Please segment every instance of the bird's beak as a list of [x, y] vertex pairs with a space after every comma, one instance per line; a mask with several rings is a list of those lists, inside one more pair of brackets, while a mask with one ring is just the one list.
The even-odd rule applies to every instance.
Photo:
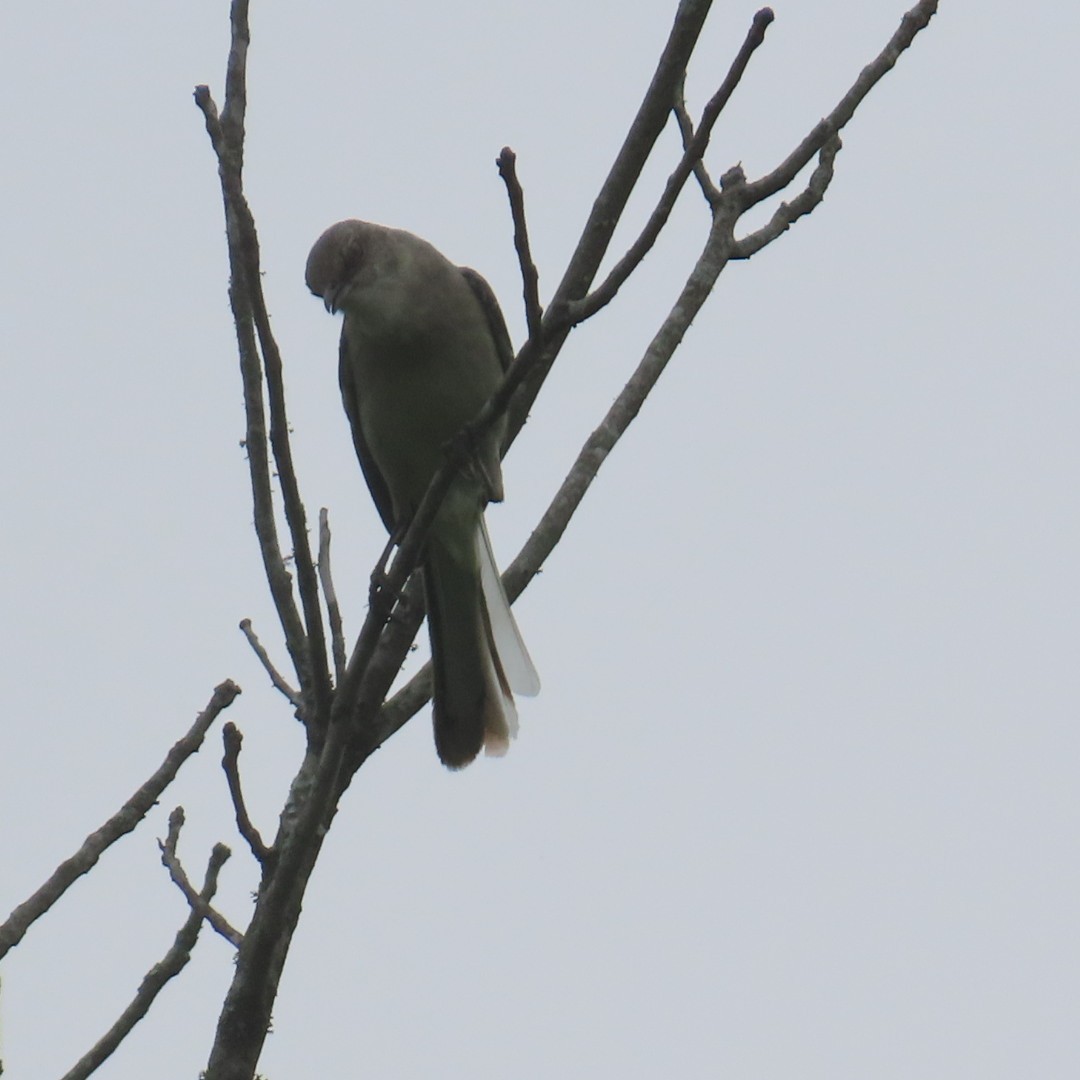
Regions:
[[323, 296], [324, 306], [327, 312], [334, 315], [338, 310], [336, 302], [341, 292], [340, 287], [332, 286], [327, 289]]

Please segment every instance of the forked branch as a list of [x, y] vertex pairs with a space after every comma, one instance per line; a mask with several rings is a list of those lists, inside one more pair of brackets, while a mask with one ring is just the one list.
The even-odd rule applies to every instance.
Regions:
[[[167, 839], [159, 842], [162, 862], [169, 872], [171, 878], [185, 897], [194, 914], [207, 921], [215, 931], [238, 949], [244, 936], [238, 931], [194, 889], [183, 868], [176, 850], [180, 831], [184, 823], [184, 810], [178, 806], [170, 815]], [[224, 845], [215, 845], [215, 851], [221, 850], [222, 862], [230, 856], [232, 852]]]
[[241, 691], [230, 679], [216, 687], [206, 708], [199, 714], [191, 728], [170, 750], [161, 765], [118, 811], [99, 828], [88, 836], [78, 851], [61, 863], [45, 883], [30, 897], [16, 908], [0, 927], [0, 958], [20, 942], [32, 923], [45, 914], [78, 878], [92, 869], [106, 849], [123, 836], [132, 831], [154, 806], [162, 793], [175, 777], [182, 764], [200, 748], [207, 732], [220, 713], [232, 703]]
[[[246, 106], [246, 59], [249, 42], [248, 0], [233, 0], [230, 15], [232, 39], [226, 76], [226, 100], [220, 116], [207, 86], [197, 86], [194, 97], [204, 117], [215, 153], [224, 202], [231, 277], [229, 294], [237, 332], [247, 423], [246, 446], [249, 458], [257, 534], [272, 595], [300, 684], [311, 732], [325, 724], [330, 698], [330, 678], [316, 572], [308, 538], [306, 514], [292, 461], [280, 352], [272, 332], [261, 281], [259, 246], [255, 222], [242, 188], [243, 141]], [[267, 442], [272, 448], [294, 555], [303, 617], [296, 608], [291, 582], [277, 537]], [[268, 433], [263, 398], [264, 386], [271, 416]]]
[[[139, 1021], [147, 1014], [160, 992], [170, 980], [179, 974], [188, 963], [204, 921], [202, 914], [193, 909], [176, 936], [172, 945], [162, 958], [145, 975], [133, 999], [106, 1033], [64, 1076], [61, 1080], [85, 1080], [111, 1055]], [[212, 849], [202, 887], [198, 894], [200, 902], [208, 906], [216, 892], [219, 872], [230, 854], [228, 848], [219, 844]]]

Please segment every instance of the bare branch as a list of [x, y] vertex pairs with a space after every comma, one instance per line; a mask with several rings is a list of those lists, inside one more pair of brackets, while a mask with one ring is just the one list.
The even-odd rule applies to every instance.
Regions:
[[92, 869], [104, 851], [117, 840], [134, 829], [156, 803], [162, 792], [173, 780], [182, 764], [200, 748], [207, 731], [217, 717], [241, 692], [239, 687], [229, 679], [217, 686], [206, 708], [199, 715], [189, 731], [171, 748], [160, 767], [152, 775], [113, 816], [87, 838], [77, 852], [60, 864], [46, 882], [30, 897], [16, 908], [0, 928], [0, 958], [21, 941], [30, 925], [44, 914], [80, 876]]
[[[238, 1061], [254, 1063], [263, 1039], [251, 1030], [251, 1011], [268, 1016], [292, 932], [298, 917], [303, 890], [341, 796], [354, 772], [374, 747], [371, 722], [419, 625], [422, 612], [416, 583], [404, 588], [418, 562], [425, 536], [446, 490], [465, 460], [467, 439], [456, 440], [454, 451], [436, 474], [402, 538], [381, 587], [374, 595], [335, 697], [326, 739], [317, 756], [310, 753], [295, 780], [274, 849], [277, 856], [272, 875], [266, 879], [238, 961], [237, 974], [227, 996], [206, 1075], [212, 1078]], [[371, 662], [377, 653], [381, 662]]]
[[264, 874], [254, 913], [239, 949], [234, 977], [223, 1004], [205, 1075], [206, 1080], [251, 1078], [270, 1024], [270, 1016], [293, 933], [299, 918], [304, 891], [337, 807], [334, 798], [347, 725], [339, 723], [330, 727], [321, 755], [310, 747], [293, 783], [274, 845], [276, 856], [272, 873]]
[[243, 797], [239, 774], [239, 756], [242, 744], [243, 736], [234, 723], [227, 722], [222, 729], [224, 752], [222, 763], [234, 808], [238, 830], [247, 843], [256, 859], [262, 864], [273, 854], [265, 844], [259, 832], [250, 820]]
[[328, 511], [325, 507], [320, 509], [319, 521], [318, 571], [326, 602], [331, 633], [332, 650], [335, 672], [335, 680], [339, 685], [344, 673], [346, 662], [345, 645], [342, 619], [332, 575], [330, 554], [331, 534], [328, 519]]
[[[170, 980], [180, 973], [189, 961], [203, 923], [203, 916], [193, 910], [177, 934], [171, 947], [157, 964], [147, 972], [131, 1002], [108, 1031], [64, 1076], [61, 1080], [83, 1080], [90, 1075], [111, 1055], [139, 1021], [146, 1015], [159, 993]], [[199, 899], [208, 906], [216, 892], [218, 876], [221, 868], [230, 856], [229, 848], [219, 843], [212, 850]]]
[[248, 0], [232, 0], [230, 8], [230, 49], [226, 70], [226, 93], [225, 106], [222, 116], [222, 123], [230, 154], [235, 158], [231, 163], [239, 174], [243, 161], [246, 109], [246, 61], [250, 38], [248, 19]]
[[[244, 260], [240, 257], [237, 235], [241, 227], [236, 217], [242, 216], [243, 196], [239, 181], [243, 139], [226, 138], [226, 129], [207, 87], [200, 86], [195, 89], [195, 101], [203, 113], [216, 157], [223, 195], [229, 243], [230, 275], [229, 296], [236, 330], [246, 418], [245, 448], [247, 453], [252, 490], [255, 529], [272, 598], [280, 620], [290, 656], [297, 671], [301, 671], [305, 644], [304, 628], [293, 598], [292, 583], [279, 542], [274, 512], [267, 430], [262, 384], [263, 374], [248, 291], [243, 284], [247, 272]], [[232, 132], [239, 123], [242, 134], [242, 110], [239, 122], [233, 109]]]
[[[184, 895], [194, 914], [201, 919], [206, 919], [214, 930], [238, 949], [244, 937], [195, 890], [182, 867], [176, 852], [180, 831], [184, 823], [184, 812], [182, 807], [178, 807], [170, 814], [167, 840], [159, 843], [162, 864], [168, 869], [171, 878]], [[223, 848], [226, 859], [232, 854], [225, 845], [217, 844], [214, 849]]]
[[253, 292], [252, 298], [256, 324], [264, 358], [271, 419], [270, 435], [285, 511], [293, 546], [298, 583], [307, 631], [307, 647], [304, 653], [305, 665], [300, 669], [302, 689], [313, 696], [313, 714], [305, 718], [310, 719], [327, 716], [331, 694], [324, 630], [315, 565], [308, 538], [307, 520], [292, 459], [284, 389], [282, 359], [272, 332], [261, 286], [258, 251], [252, 218], [250, 247], [253, 270], [247, 281]]
[[516, 172], [516, 155], [509, 146], [503, 148], [497, 160], [498, 169], [507, 189], [514, 226], [514, 241], [523, 282], [523, 290], [528, 334], [530, 338], [538, 337], [543, 313], [538, 294], [538, 272], [531, 255], [524, 205], [524, 194]]
[[790, 184], [796, 176], [836, 133], [842, 130], [868, 93], [895, 64], [904, 50], [911, 45], [916, 35], [927, 26], [938, 7], [937, 0], [921, 0], [902, 17], [901, 24], [881, 53], [863, 69], [853, 85], [828, 116], [818, 123], [793, 152], [773, 171], [756, 181], [746, 184], [741, 193], [740, 202], [744, 209], [757, 204]]
[[[694, 135], [694, 126], [685, 102], [685, 77], [677, 87], [673, 111], [680, 130], [684, 151], [687, 150]], [[711, 206], [719, 199], [720, 192], [713, 182], [704, 161], [700, 159], [694, 163], [693, 172], [707, 203]]]
[[690, 326], [704, 304], [730, 257], [729, 223], [722, 217], [715, 220], [704, 247], [679, 296], [647, 348], [636, 369], [599, 425], [587, 439], [569, 473], [525, 545], [503, 574], [503, 583], [512, 601], [521, 594], [538, 572], [557, 543], [604, 461], [640, 410]]
[[[623, 257], [617, 262], [601, 285], [583, 299], [570, 305], [572, 323], [577, 324], [590, 317], [611, 301], [654, 244], [667, 221], [687, 179], [696, 165], [701, 162], [716, 122], [740, 81], [753, 54], [764, 40], [766, 30], [774, 19], [773, 11], [767, 7], [757, 12], [745, 39], [722, 84], [706, 105], [696, 132], [685, 147], [683, 155], [667, 182], [661, 197], [641, 233]], [[672, 107], [676, 109], [684, 79], [680, 79], [672, 93]]]
[[210, 94], [208, 86], [200, 85], [195, 87], [193, 96], [197, 106], [203, 112], [206, 128], [216, 155], [219, 159], [227, 152], [219, 113], [217, 107]]
[[[247, 0], [233, 0], [231, 11], [232, 40], [226, 76], [226, 102], [219, 121], [207, 87], [196, 88], [195, 99], [206, 118], [207, 128], [218, 162], [224, 204], [231, 273], [230, 295], [240, 354], [248, 427], [246, 440], [253, 488], [256, 528], [272, 594], [303, 693], [312, 699], [305, 703], [306, 721], [327, 715], [330, 696], [330, 680], [316, 573], [307, 535], [306, 516], [293, 467], [284, 392], [280, 352], [273, 335], [261, 285], [259, 246], [254, 219], [243, 191], [241, 175], [246, 97], [246, 56], [250, 38], [247, 17]], [[294, 555], [304, 622], [300, 620], [277, 537], [266, 447], [267, 438], [272, 448]], [[263, 367], [271, 424], [267, 435], [263, 398]]]
[[731, 259], [747, 259], [784, 233], [799, 218], [810, 213], [822, 200], [825, 192], [833, 177], [835, 156], [843, 146], [839, 135], [834, 135], [824, 145], [819, 155], [819, 163], [812, 174], [806, 188], [791, 202], [782, 202], [767, 224], [737, 241], [732, 248]]
[[279, 690], [294, 707], [299, 708], [302, 703], [302, 696], [284, 678], [276, 668], [252, 627], [251, 619], [244, 618], [239, 624], [240, 628], [263, 667], [269, 676], [274, 687]]

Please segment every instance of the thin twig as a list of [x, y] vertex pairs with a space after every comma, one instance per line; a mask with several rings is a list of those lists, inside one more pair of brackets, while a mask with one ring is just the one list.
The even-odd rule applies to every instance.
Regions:
[[740, 195], [740, 203], [744, 209], [753, 206], [786, 187], [835, 134], [843, 129], [868, 93], [895, 64], [904, 50], [911, 45], [916, 35], [927, 26], [938, 7], [938, 0], [921, 0], [902, 17], [900, 25], [880, 54], [863, 68], [855, 82], [832, 111], [812, 129], [795, 150], [778, 166], [768, 174], [744, 186]]
[[[252, 1075], [269, 1026], [271, 1012], [307, 882], [336, 807], [333, 797], [346, 737], [346, 724], [328, 728], [331, 689], [315, 571], [310, 556], [298, 496], [294, 499], [288, 486], [296, 477], [283, 478], [285, 507], [297, 562], [301, 600], [307, 627], [301, 622], [273, 524], [273, 502], [270, 498], [265, 419], [262, 410], [262, 380], [254, 322], [266, 353], [275, 459], [291, 468], [280, 447], [289, 434], [277, 396], [280, 372], [276, 368], [276, 349], [269, 345], [264, 305], [255, 303], [259, 263], [246, 257], [239, 244], [255, 240], [254, 224], [242, 190], [240, 167], [246, 80], [245, 58], [248, 39], [248, 0], [232, 0], [230, 12], [231, 34], [225, 113], [232, 121], [224, 154], [218, 152], [228, 237], [232, 284], [230, 292], [240, 347], [250, 437], [259, 442], [259, 462], [252, 466], [256, 527], [272, 593], [303, 693], [308, 746], [283, 810], [274, 847], [276, 857], [272, 873], [264, 874], [254, 913], [237, 957], [236, 969], [220, 1013], [206, 1074], [212, 1080]], [[213, 142], [213, 111], [206, 108], [208, 131]]]
[[498, 169], [506, 187], [514, 226], [514, 244], [518, 256], [523, 285], [523, 291], [528, 334], [531, 339], [539, 336], [543, 313], [538, 294], [538, 271], [531, 255], [524, 204], [524, 193], [516, 172], [516, 153], [508, 146], [503, 148], [497, 160]]
[[264, 875], [253, 914], [238, 953], [234, 975], [221, 1010], [205, 1076], [207, 1080], [222, 1080], [252, 1076], [270, 1024], [271, 1014], [291, 940], [298, 921], [305, 889], [337, 807], [334, 798], [348, 725], [340, 724], [330, 726], [321, 754], [310, 745], [291, 787], [274, 845], [276, 856], [272, 873]]
[[[684, 151], [688, 148], [694, 136], [694, 125], [685, 102], [685, 76], [676, 89], [673, 110], [681, 135]], [[703, 160], [700, 159], [694, 163], [693, 172], [706, 201], [710, 206], [714, 205], [721, 193], [714, 183]]]
[[[238, 931], [195, 890], [183, 869], [176, 851], [180, 831], [184, 823], [184, 812], [182, 807], [176, 807], [170, 815], [166, 842], [159, 841], [162, 864], [168, 869], [170, 877], [184, 895], [194, 914], [208, 922], [214, 930], [232, 944], [235, 948], [239, 948], [244, 936]], [[218, 844], [215, 848], [224, 848], [227, 857], [231, 853], [225, 845]]]
[[269, 676], [274, 687], [279, 690], [294, 707], [299, 708], [302, 703], [302, 698], [300, 693], [292, 687], [288, 683], [276, 668], [252, 627], [251, 620], [246, 618], [239, 623], [239, 627], [245, 636], [263, 667]]
[[325, 723], [329, 713], [331, 690], [322, 613], [319, 597], [317, 575], [308, 537], [307, 519], [292, 459], [287, 418], [281, 355], [273, 335], [262, 289], [253, 217], [251, 223], [252, 235], [248, 249], [253, 271], [245, 280], [253, 290], [252, 300], [256, 324], [264, 359], [271, 421], [270, 435], [286, 518], [292, 540], [298, 583], [307, 631], [307, 647], [304, 654], [305, 664], [300, 673], [301, 688], [313, 696], [314, 716], [306, 717], [316, 724]]
[[[189, 961], [203, 923], [203, 916], [193, 910], [177, 934], [170, 949], [145, 975], [132, 1001], [106, 1033], [64, 1076], [61, 1080], [85, 1080], [110, 1056], [138, 1022], [146, 1015], [159, 993], [170, 980], [180, 973]], [[208, 906], [216, 892], [219, 872], [231, 854], [224, 844], [216, 844], [212, 850], [208, 863], [203, 886], [198, 895], [202, 902]]]
[[246, 61], [250, 35], [248, 21], [248, 0], [233, 0], [230, 13], [231, 45], [226, 74], [226, 99], [223, 121], [233, 152], [219, 160], [231, 259], [244, 263], [246, 271], [238, 283], [246, 294], [263, 357], [270, 414], [269, 440], [272, 448], [295, 559], [298, 584], [307, 632], [300, 655], [295, 657], [302, 692], [312, 695], [315, 715], [306, 719], [325, 722], [329, 710], [330, 682], [316, 574], [308, 540], [307, 520], [292, 460], [280, 351], [273, 335], [262, 286], [257, 228], [243, 189], [241, 173], [246, 105]]
[[259, 863], [263, 865], [272, 854], [271, 850], [265, 844], [258, 830], [250, 820], [243, 797], [239, 773], [239, 758], [243, 736], [234, 723], [228, 722], [224, 725], [222, 733], [224, 750], [222, 763], [234, 809], [238, 830]]
[[343, 676], [346, 664], [345, 644], [342, 618], [332, 576], [330, 550], [331, 540], [331, 533], [328, 520], [328, 511], [325, 507], [320, 509], [319, 519], [318, 571], [326, 603], [331, 633], [332, 652], [335, 670], [335, 682], [339, 685]]
[[[247, 444], [251, 466], [256, 524], [272, 594], [305, 699], [304, 719], [316, 728], [326, 723], [329, 709], [330, 679], [316, 573], [307, 533], [307, 520], [292, 461], [280, 353], [272, 331], [262, 288], [257, 228], [242, 186], [243, 137], [246, 108], [246, 59], [249, 40], [247, 0], [234, 0], [231, 9], [232, 38], [226, 78], [226, 101], [219, 121], [208, 87], [196, 89], [196, 102], [203, 111], [219, 167], [232, 278], [230, 296], [238, 336], [248, 421]], [[295, 559], [298, 589], [305, 620], [301, 623], [277, 539], [266, 449], [267, 437], [272, 449]], [[262, 398], [264, 372], [270, 417], [268, 436]]]
[[835, 156], [843, 146], [839, 135], [834, 135], [823, 147], [819, 155], [819, 163], [812, 173], [805, 189], [790, 202], [782, 202], [767, 224], [737, 241], [731, 250], [731, 258], [743, 260], [750, 257], [784, 233], [797, 219], [810, 213], [821, 201], [833, 177]]
[[48, 911], [74, 881], [91, 869], [109, 846], [124, 835], [130, 833], [156, 803], [162, 792], [173, 780], [182, 764], [199, 749], [210, 726], [221, 712], [230, 705], [241, 692], [239, 687], [229, 679], [216, 687], [208, 704], [187, 733], [171, 748], [161, 765], [154, 773], [113, 816], [87, 838], [77, 852], [60, 864], [46, 882], [30, 897], [16, 908], [0, 927], [0, 958], [22, 939], [30, 925]]
[[[292, 579], [280, 546], [275, 516], [263, 388], [263, 372], [248, 288], [243, 283], [249, 269], [232, 238], [241, 229], [236, 219], [244, 207], [240, 176], [243, 150], [243, 112], [233, 107], [238, 91], [226, 96], [225, 115], [221, 117], [206, 85], [196, 87], [194, 98], [203, 115], [218, 165], [228, 231], [230, 271], [229, 297], [236, 331], [243, 390], [246, 425], [244, 444], [247, 453], [253, 501], [254, 525], [271, 594], [284, 634], [287, 648], [296, 670], [302, 672], [306, 647], [304, 628], [293, 596]], [[233, 83], [233, 58], [246, 54], [246, 38], [236, 33], [235, 22], [227, 87]]]

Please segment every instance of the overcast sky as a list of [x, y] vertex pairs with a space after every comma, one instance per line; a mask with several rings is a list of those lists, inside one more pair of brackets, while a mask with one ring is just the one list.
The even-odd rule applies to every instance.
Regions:
[[[344, 801], [305, 902], [259, 1072], [271, 1077], [515, 1080], [726, 1076], [747, 1080], [1074, 1077], [1080, 1073], [1078, 912], [1080, 551], [1075, 59], [1080, 7], [1052, 0], [1020, 13], [1001, 2], [950, 0], [849, 125], [826, 203], [753, 261], [732, 266], [546, 567], [516, 609], [544, 683], [509, 757], [450, 775], [437, 763], [426, 709], [363, 768]], [[235, 626], [249, 616], [275, 655], [283, 656], [253, 536], [216, 164], [190, 90], [205, 81], [222, 103], [228, 3], [62, 2], [11, 6], [0, 42], [8, 95], [0, 120], [0, 442], [3, 549], [0, 610], [7, 722], [0, 764], [0, 918], [143, 782], [225, 676], [245, 690], [227, 715], [245, 732], [243, 767], [253, 817], [270, 836], [303, 739]], [[261, 232], [265, 288], [285, 360], [295, 455], [310, 516], [329, 506], [348, 628], [359, 629], [369, 570], [385, 540], [354, 457], [336, 386], [337, 325], [303, 287], [305, 253], [325, 225], [352, 215], [411, 229], [490, 279], [519, 344], [524, 324], [506, 197], [492, 162], [504, 143], [517, 150], [544, 298], [551, 292], [663, 47], [676, 2], [253, 3], [247, 189]], [[219, 726], [146, 822], [70, 892], [6, 960], [0, 1001], [5, 1077], [59, 1077], [114, 1020], [188, 914], [157, 858], [170, 808], [186, 807], [181, 856], [197, 878], [215, 840], [234, 846], [218, 899], [234, 924], [245, 924], [257, 875], [236, 834], [220, 769]], [[507, 501], [488, 516], [501, 561], [514, 555], [675, 297], [708, 228], [705, 205], [691, 184], [665, 237], [617, 304], [574, 334], [506, 464]], [[716, 176], [739, 160], [752, 178], [772, 168], [835, 102], [893, 32], [908, 0], [802, 0], [784, 5], [716, 132], [707, 159]], [[100, 1075], [111, 1078], [194, 1077], [204, 1065], [233, 964], [229, 945], [205, 931], [192, 962]], [[724, 2], [710, 17], [687, 88], [695, 111], [718, 85], [755, 9]], [[659, 146], [612, 253], [628, 244], [679, 153], [671, 132]]]

